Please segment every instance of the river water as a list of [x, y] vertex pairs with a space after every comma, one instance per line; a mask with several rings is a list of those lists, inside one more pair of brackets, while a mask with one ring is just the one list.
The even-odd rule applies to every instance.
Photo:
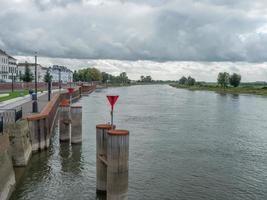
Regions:
[[128, 197], [132, 200], [163, 200], [167, 199], [218, 200], [226, 200], [267, 199], [267, 98], [258, 96], [221, 94], [211, 92], [176, 89], [166, 85], [158, 86], [138, 86], [104, 89], [82, 98], [81, 102], [83, 106], [83, 145], [77, 145], [59, 144], [58, 128], [56, 128], [51, 147], [46, 151], [33, 156], [11, 199], [16, 200], [47, 200], [56, 199], [60, 200], [85, 199], [96, 199], [95, 188], [96, 183], [95, 134], [95, 124], [109, 121], [109, 106], [106, 99], [106, 94], [118, 94], [120, 97], [115, 109], [114, 120], [118, 128], [128, 129], [130, 134], [129, 183]]

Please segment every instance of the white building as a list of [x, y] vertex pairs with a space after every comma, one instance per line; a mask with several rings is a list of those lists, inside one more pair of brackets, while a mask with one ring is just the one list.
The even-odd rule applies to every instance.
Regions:
[[0, 82], [12, 82], [12, 76], [14, 80], [15, 80], [17, 76], [17, 60], [9, 55], [7, 53], [0, 49]]
[[[33, 75], [33, 82], [35, 79], [35, 63], [30, 63], [24, 62], [26, 63], [19, 63], [18, 66], [18, 73], [19, 77], [23, 76], [25, 73], [26, 65], [28, 65], [30, 70]], [[46, 73], [47, 69], [48, 70], [50, 69], [42, 66], [43, 65], [37, 64], [37, 82], [44, 82], [44, 77]]]
[[52, 79], [53, 82], [59, 82], [59, 78], [60, 79], [62, 83], [66, 83], [73, 82], [73, 72], [69, 69], [66, 67], [65, 66], [53, 65], [54, 66], [50, 67], [50, 72], [53, 78]]

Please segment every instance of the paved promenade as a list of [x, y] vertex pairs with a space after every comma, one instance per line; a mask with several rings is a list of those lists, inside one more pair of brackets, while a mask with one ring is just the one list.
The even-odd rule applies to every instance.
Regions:
[[[31, 97], [32, 96], [28, 95], [24, 97], [21, 97], [0, 103], [0, 109], [3, 113], [4, 110], [13, 109], [18, 109], [21, 107], [22, 107], [23, 113], [23, 117], [24, 117], [32, 113], [32, 102]], [[38, 110], [39, 112], [44, 108], [48, 101], [48, 96], [47, 92], [42, 92], [44, 93], [38, 93]], [[52, 94], [51, 95], [51, 100], [53, 96], [59, 92], [58, 90], [54, 90]], [[63, 89], [62, 91], [64, 91]]]

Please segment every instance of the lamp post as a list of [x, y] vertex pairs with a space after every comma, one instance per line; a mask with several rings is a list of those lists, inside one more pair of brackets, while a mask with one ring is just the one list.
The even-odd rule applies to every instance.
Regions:
[[36, 98], [37, 96], [37, 52], [35, 52], [35, 88]]
[[59, 89], [61, 92], [61, 70], [62, 69], [58, 68], [59, 72]]
[[38, 112], [38, 108], [37, 93], [37, 52], [35, 52], [35, 92], [34, 96], [32, 93], [32, 101], [33, 99], [32, 106], [32, 112], [34, 113]]
[[14, 82], [13, 69], [12, 70], [12, 92], [14, 92]]

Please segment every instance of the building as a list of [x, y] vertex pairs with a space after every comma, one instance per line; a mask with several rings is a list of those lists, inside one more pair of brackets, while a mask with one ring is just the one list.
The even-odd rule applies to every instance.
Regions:
[[[26, 65], [28, 65], [30, 70], [33, 75], [33, 80], [35, 80], [35, 63], [30, 63], [24, 62], [26, 63], [19, 63], [18, 66], [18, 76], [21, 77], [25, 74]], [[37, 82], [44, 82], [44, 78], [46, 73], [49, 68], [43, 67], [42, 65], [38, 64], [37, 65]]]
[[17, 60], [11, 56], [7, 54], [7, 53], [0, 49], [0, 82], [12, 82], [12, 78], [15, 81], [18, 74], [17, 69]]
[[[37, 64], [37, 82], [44, 82], [44, 78], [47, 71], [48, 69], [52, 77], [52, 82], [59, 82], [59, 79], [61, 79], [61, 82], [64, 83], [68, 83], [73, 81], [73, 73], [71, 70], [64, 66], [54, 65], [53, 66], [48, 68], [43, 66], [39, 64]], [[24, 75], [25, 74], [25, 70], [26, 64], [27, 63], [33, 75], [35, 81], [35, 63], [30, 63], [24, 62], [26, 63], [19, 63], [18, 66], [18, 73], [20, 77]]]
[[59, 82], [59, 80], [60, 78], [62, 83], [66, 83], [73, 82], [73, 72], [69, 69], [66, 67], [65, 66], [53, 65], [54, 66], [50, 67], [50, 74], [51, 74], [53, 78], [52, 79], [53, 82]]

